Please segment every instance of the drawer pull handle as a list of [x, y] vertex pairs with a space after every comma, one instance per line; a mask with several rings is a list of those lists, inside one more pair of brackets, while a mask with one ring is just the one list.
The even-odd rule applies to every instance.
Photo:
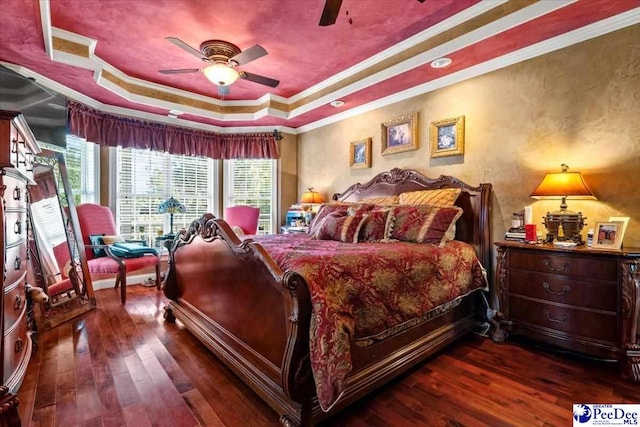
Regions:
[[16, 257], [14, 263], [14, 270], [19, 271], [17, 270], [21, 270], [22, 263], [22, 259], [20, 257]]
[[21, 200], [22, 196], [21, 189], [20, 187], [15, 187], [13, 193], [13, 199], [17, 201]]
[[22, 307], [22, 299], [20, 295], [16, 295], [14, 302], [14, 310], [17, 311], [21, 309]]
[[567, 320], [569, 316], [566, 314], [562, 315], [562, 318], [560, 319], [555, 319], [551, 317], [549, 312], [546, 310], [544, 310], [544, 314], [547, 320], [554, 323], [563, 323]]
[[547, 269], [554, 272], [562, 272], [569, 265], [565, 262], [564, 261], [561, 267], [552, 267], [550, 262], [549, 259], [544, 259], [543, 262]]
[[543, 285], [544, 289], [548, 292], [555, 295], [563, 295], [570, 291], [570, 287], [567, 285], [563, 285], [562, 287], [562, 291], [556, 291], [552, 290], [550, 284], [544, 281]]
[[21, 353], [24, 347], [24, 342], [22, 338], [18, 338], [15, 342], [15, 353]]
[[19, 235], [20, 234], [22, 233], [22, 222], [19, 220], [18, 219], [14, 225], [14, 233]]

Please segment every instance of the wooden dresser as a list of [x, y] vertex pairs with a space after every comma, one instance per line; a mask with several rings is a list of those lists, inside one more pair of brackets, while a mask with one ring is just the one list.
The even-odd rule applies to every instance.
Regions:
[[623, 377], [640, 383], [640, 248], [628, 248], [621, 250], [595, 250], [585, 246], [568, 249], [557, 248], [552, 245], [534, 245], [511, 242], [497, 242], [497, 290], [499, 294], [500, 310], [512, 324], [512, 331], [546, 343], [599, 358], [619, 360]]
[[34, 156], [39, 150], [36, 140], [24, 119], [19, 113], [0, 110], [0, 193], [2, 200], [0, 207], [3, 224], [0, 241], [4, 258], [1, 327], [3, 334], [0, 348], [2, 353], [2, 388], [0, 388], [0, 424], [4, 426], [20, 425], [17, 410], [18, 401], [14, 394], [21, 385], [31, 355], [32, 343], [30, 333], [27, 326], [27, 310], [25, 290], [28, 263], [27, 248], [28, 212], [27, 185], [33, 185], [33, 166]]

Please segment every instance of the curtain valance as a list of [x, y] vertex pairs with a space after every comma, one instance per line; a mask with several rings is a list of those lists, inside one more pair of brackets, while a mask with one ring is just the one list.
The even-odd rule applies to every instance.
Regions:
[[280, 157], [277, 141], [272, 133], [234, 134], [219, 134], [200, 130], [185, 128], [107, 114], [73, 101], [68, 101], [69, 130], [73, 134], [89, 141], [103, 145], [145, 149], [167, 152], [173, 154], [206, 157], [216, 159], [236, 159], [259, 158], [276, 159]]

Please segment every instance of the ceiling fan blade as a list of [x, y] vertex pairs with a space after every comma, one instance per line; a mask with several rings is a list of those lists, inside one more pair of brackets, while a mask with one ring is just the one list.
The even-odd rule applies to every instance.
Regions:
[[200, 69], [194, 68], [192, 69], [173, 69], [163, 70], [159, 70], [157, 71], [163, 74], [173, 74], [188, 73], [192, 73], [200, 71]]
[[209, 61], [209, 59], [205, 56], [198, 50], [190, 46], [176, 37], [165, 37], [165, 39], [184, 50], [189, 53], [199, 58], [204, 61]]
[[259, 75], [242, 71], [243, 72], [239, 72], [240, 77], [247, 80], [264, 85], [275, 88], [279, 85], [279, 81], [274, 79]]
[[421, 3], [424, 3], [426, 1], [424, 0], [417, 0]]
[[321, 26], [327, 26], [335, 24], [337, 18], [339, 13], [342, 2], [342, 0], [326, 0], [322, 14], [319, 24]]
[[262, 46], [258, 45], [254, 45], [231, 58], [229, 61], [233, 61], [239, 65], [243, 65], [262, 57], [268, 54], [268, 53]]

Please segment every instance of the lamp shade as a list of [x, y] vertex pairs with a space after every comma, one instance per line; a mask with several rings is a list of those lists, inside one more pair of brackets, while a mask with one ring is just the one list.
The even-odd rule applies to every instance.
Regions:
[[170, 213], [168, 214], [185, 213], [187, 208], [176, 199], [172, 197], [170, 197], [158, 206], [158, 213]]
[[565, 198], [597, 200], [586, 184], [580, 172], [568, 172], [568, 166], [562, 164], [562, 172], [556, 173], [547, 173], [536, 189], [531, 193], [530, 197], [541, 199], [560, 199]]
[[236, 81], [239, 77], [239, 73], [233, 68], [223, 63], [213, 63], [203, 69], [203, 73], [207, 79], [216, 85], [221, 86], [226, 86], [230, 85]]
[[304, 192], [301, 198], [301, 203], [308, 204], [314, 203], [316, 204], [323, 203], [323, 199], [320, 193], [316, 191], [313, 190], [313, 188], [309, 188], [308, 190]]

